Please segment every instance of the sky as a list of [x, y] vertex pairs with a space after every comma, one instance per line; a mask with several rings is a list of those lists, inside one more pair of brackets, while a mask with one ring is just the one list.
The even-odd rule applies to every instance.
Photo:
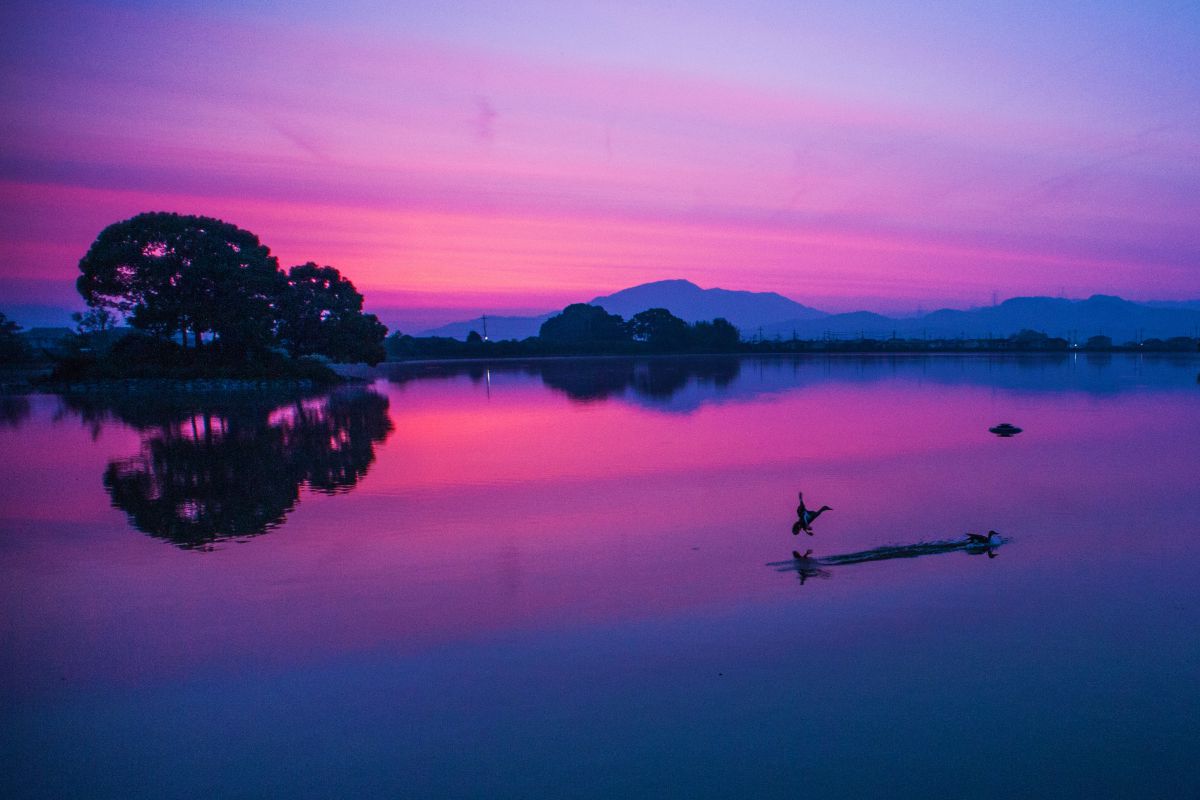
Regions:
[[479, 314], [537, 313], [655, 279], [686, 278], [704, 287], [774, 291], [823, 310], [900, 312], [985, 305], [1010, 296], [1115, 294], [1140, 301], [1200, 298], [1200, 5], [1193, 3], [989, 3], [607, 2], [270, 3], [53, 2], [4, 4], [0, 19], [0, 309], [19, 321], [82, 305], [73, 287], [79, 261], [103, 227], [148, 210], [215, 216], [256, 233], [285, 266], [311, 261], [335, 266], [352, 279], [384, 321], [407, 332]]

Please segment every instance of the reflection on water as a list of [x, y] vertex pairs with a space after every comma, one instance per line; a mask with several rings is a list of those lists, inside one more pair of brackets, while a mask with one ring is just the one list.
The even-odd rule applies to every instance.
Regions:
[[0, 427], [18, 427], [29, 417], [31, 408], [28, 398], [23, 395], [8, 395], [0, 394]]
[[[1197, 797], [1194, 755], [1200, 707], [1196, 540], [1200, 359], [1079, 358], [943, 357], [683, 359], [592, 359], [585, 363], [454, 365], [416, 380], [411, 365], [373, 390], [298, 401], [117, 407], [32, 395], [27, 420], [0, 437], [0, 753], [0, 797], [144, 798], [243, 797], [461, 797], [634, 796], [795, 798], [798, 788], [815, 797]], [[130, 530], [130, 522], [191, 548], [277, 526], [272, 534], [199, 557]], [[809, 536], [789, 532], [801, 486], [808, 511], [829, 504]], [[954, 536], [993, 528], [1013, 538], [992, 553]], [[1005, 440], [987, 431], [1002, 420], [1026, 430]], [[306, 493], [356, 484], [355, 491], [331, 499]], [[798, 546], [811, 560], [779, 561]]]
[[663, 411], [690, 412], [708, 404], [750, 399], [828, 383], [877, 384], [898, 380], [952, 386], [986, 385], [992, 388], [1033, 393], [1082, 392], [1096, 397], [1143, 391], [1150, 388], [1179, 390], [1178, 370], [1191, 368], [1193, 357], [1170, 353], [1115, 357], [1107, 353], [1066, 353], [1039, 355], [999, 354], [984, 356], [896, 354], [853, 357], [736, 357], [732, 356], [656, 357], [627, 357], [459, 363], [447, 362], [388, 364], [368, 372], [397, 384], [468, 376], [474, 382], [489, 386], [497, 377], [538, 377], [543, 385], [579, 402], [617, 400]]
[[136, 529], [188, 549], [204, 549], [221, 540], [259, 535], [279, 525], [298, 502], [301, 487], [327, 494], [348, 491], [358, 483], [375, 459], [375, 445], [384, 441], [392, 430], [386, 398], [371, 391], [351, 390], [316, 398], [298, 398], [282, 405], [257, 398], [192, 402], [185, 406], [165, 401], [151, 404], [139, 398], [69, 398], [67, 403], [89, 422], [112, 416], [139, 430], [142, 440], [139, 454], [109, 463], [102, 480], [114, 506], [125, 512]]
[[444, 378], [467, 374], [474, 382], [489, 381], [493, 373], [516, 373], [540, 378], [545, 386], [562, 393], [574, 401], [585, 402], [622, 398], [630, 399], [660, 408], [690, 387], [707, 395], [723, 392], [735, 384], [741, 372], [743, 360], [733, 356], [703, 356], [699, 357], [647, 358], [611, 357], [584, 359], [546, 359], [524, 362], [410, 365], [387, 365], [378, 370], [394, 383], [404, 383], [419, 379]]
[[954, 552], [964, 552], [970, 555], [986, 555], [989, 559], [996, 556], [996, 549], [1009, 541], [993, 534], [986, 536], [968, 534], [963, 539], [943, 540], [884, 546], [856, 552], [814, 558], [811, 548], [804, 553], [793, 551], [793, 557], [786, 561], [769, 562], [767, 566], [775, 567], [779, 572], [797, 572], [802, 586], [809, 578], [828, 578], [831, 574], [825, 567], [837, 567], [896, 559], [908, 559]]
[[670, 400], [691, 382], [719, 389], [727, 388], [739, 375], [741, 361], [732, 357], [722, 358], [685, 359], [612, 360], [595, 364], [568, 360], [547, 362], [538, 366], [534, 372], [540, 376], [546, 386], [564, 393], [573, 400], [586, 401], [605, 399], [631, 390], [636, 396], [652, 400]]

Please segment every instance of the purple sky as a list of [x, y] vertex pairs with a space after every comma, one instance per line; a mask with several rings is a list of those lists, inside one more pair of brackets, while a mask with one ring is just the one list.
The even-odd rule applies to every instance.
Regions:
[[408, 329], [466, 316], [545, 310], [645, 281], [682, 276], [706, 286], [776, 291], [824, 310], [894, 310], [987, 304], [993, 295], [1116, 293], [1132, 299], [1200, 298], [1200, 8], [1192, 4], [960, 4], [934, 12], [924, 4], [670, 3], [513, 2], [491, 4], [289, 3], [9, 3], [0, 14], [3, 27], [0, 145], [0, 239], [3, 245], [4, 311], [34, 304], [77, 306], [73, 285], [79, 259], [103, 226], [143, 211], [166, 210], [220, 217], [257, 233], [285, 265], [314, 260], [341, 268], [384, 316]]

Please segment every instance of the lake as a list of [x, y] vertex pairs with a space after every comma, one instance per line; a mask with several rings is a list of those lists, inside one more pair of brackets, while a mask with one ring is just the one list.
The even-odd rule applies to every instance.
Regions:
[[[1200, 359], [1075, 354], [1053, 357], [615, 359], [379, 368], [366, 385], [303, 398], [240, 394], [218, 399], [0, 397], [0, 634], [1, 794], [8, 798], [413, 797], [1153, 797], [1200, 795], [1200, 575], [1196, 555], [1200, 525]], [[993, 529], [1003, 537], [990, 547], [907, 549]], [[792, 535], [799, 490], [809, 507], [830, 506], [807, 534]], [[1010, 438], [988, 432], [1003, 421], [1024, 429]]]

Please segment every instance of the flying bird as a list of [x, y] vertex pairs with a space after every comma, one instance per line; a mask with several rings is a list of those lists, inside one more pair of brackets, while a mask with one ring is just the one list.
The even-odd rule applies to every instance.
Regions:
[[797, 508], [797, 520], [792, 527], [792, 535], [798, 535], [801, 530], [810, 535], [814, 535], [811, 526], [812, 522], [825, 511], [832, 510], [832, 508], [826, 505], [814, 511], [808, 509], [805, 504], [802, 492], [799, 492], [799, 505]]

